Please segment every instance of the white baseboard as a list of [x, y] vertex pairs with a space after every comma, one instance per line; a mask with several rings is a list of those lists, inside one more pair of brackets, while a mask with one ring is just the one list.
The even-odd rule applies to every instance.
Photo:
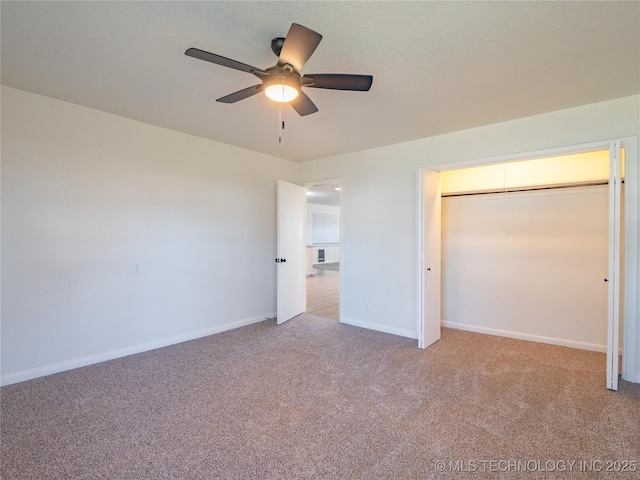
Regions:
[[188, 341], [234, 329], [256, 323], [275, 317], [276, 313], [265, 314], [183, 334], [105, 352], [78, 358], [58, 363], [21, 371], [1, 376], [0, 385], [4, 386], [53, 374], [118, 358]]
[[414, 339], [417, 339], [417, 335], [414, 331], [406, 329], [402, 329], [390, 326], [373, 323], [355, 319], [347, 317], [340, 317], [340, 323], [342, 323], [358, 327], [381, 332]]
[[442, 321], [442, 326], [450, 328], [474, 332], [517, 339], [549, 344], [606, 353], [607, 345], [601, 345], [562, 339], [510, 331], [459, 323], [455, 322]]

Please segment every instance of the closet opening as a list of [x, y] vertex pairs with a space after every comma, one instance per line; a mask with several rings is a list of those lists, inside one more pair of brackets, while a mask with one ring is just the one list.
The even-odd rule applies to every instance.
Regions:
[[421, 236], [420, 241], [420, 315], [418, 331], [419, 347], [424, 349], [440, 338], [440, 326], [607, 353], [607, 387], [616, 390], [623, 334], [624, 248], [625, 149], [617, 141], [578, 153], [564, 153], [482, 163], [478, 161], [453, 169], [449, 166], [421, 170], [420, 181]]
[[[581, 154], [441, 172], [442, 189], [441, 298], [443, 326], [592, 350], [606, 352], [608, 291], [605, 279], [608, 275], [608, 196], [609, 150]], [[569, 168], [578, 163], [581, 168]]]

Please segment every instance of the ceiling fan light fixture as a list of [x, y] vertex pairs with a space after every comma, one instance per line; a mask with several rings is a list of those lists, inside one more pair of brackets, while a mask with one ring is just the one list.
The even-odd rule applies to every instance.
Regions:
[[373, 79], [371, 75], [337, 74], [311, 74], [302, 76], [300, 70], [313, 54], [322, 39], [322, 35], [302, 25], [292, 23], [286, 36], [273, 39], [271, 45], [273, 53], [278, 57], [277, 63], [272, 67], [261, 69], [223, 56], [196, 48], [187, 48], [185, 55], [201, 60], [254, 75], [262, 82], [216, 99], [217, 102], [232, 104], [263, 92], [272, 100], [279, 103], [289, 103], [299, 116], [306, 116], [315, 113], [318, 109], [311, 99], [302, 91], [300, 87], [334, 90], [369, 92]]
[[263, 84], [264, 91], [267, 97], [277, 102], [286, 103], [296, 99], [299, 93], [300, 83], [295, 77], [275, 75], [264, 79]]

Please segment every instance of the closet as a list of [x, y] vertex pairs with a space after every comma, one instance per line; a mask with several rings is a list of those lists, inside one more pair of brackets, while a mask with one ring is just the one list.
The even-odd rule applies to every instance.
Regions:
[[441, 317], [443, 326], [605, 352], [607, 347], [608, 277], [609, 173], [609, 150], [441, 172]]

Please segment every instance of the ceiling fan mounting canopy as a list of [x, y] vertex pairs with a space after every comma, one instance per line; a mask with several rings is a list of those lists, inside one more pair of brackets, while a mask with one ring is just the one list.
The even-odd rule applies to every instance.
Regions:
[[[322, 38], [320, 34], [304, 26], [293, 23], [286, 37], [276, 37], [271, 42], [271, 50], [279, 57], [276, 65], [263, 70], [219, 55], [195, 48], [186, 49], [185, 55], [252, 74], [261, 80], [260, 84], [252, 86], [217, 99], [220, 103], [234, 103], [264, 91], [271, 98], [276, 99], [268, 92], [274, 92], [279, 89], [283, 94], [278, 96], [276, 101], [289, 102], [299, 115], [303, 116], [318, 112], [317, 108], [308, 96], [302, 91], [302, 87], [306, 87], [352, 91], [368, 91], [372, 85], [373, 77], [369, 75], [337, 74], [313, 74], [301, 75], [300, 70], [314, 52]], [[284, 95], [284, 91], [289, 91], [289, 95]]]
[[282, 47], [285, 41], [285, 37], [278, 37], [271, 40], [271, 49], [274, 54], [279, 57], [282, 49]]

